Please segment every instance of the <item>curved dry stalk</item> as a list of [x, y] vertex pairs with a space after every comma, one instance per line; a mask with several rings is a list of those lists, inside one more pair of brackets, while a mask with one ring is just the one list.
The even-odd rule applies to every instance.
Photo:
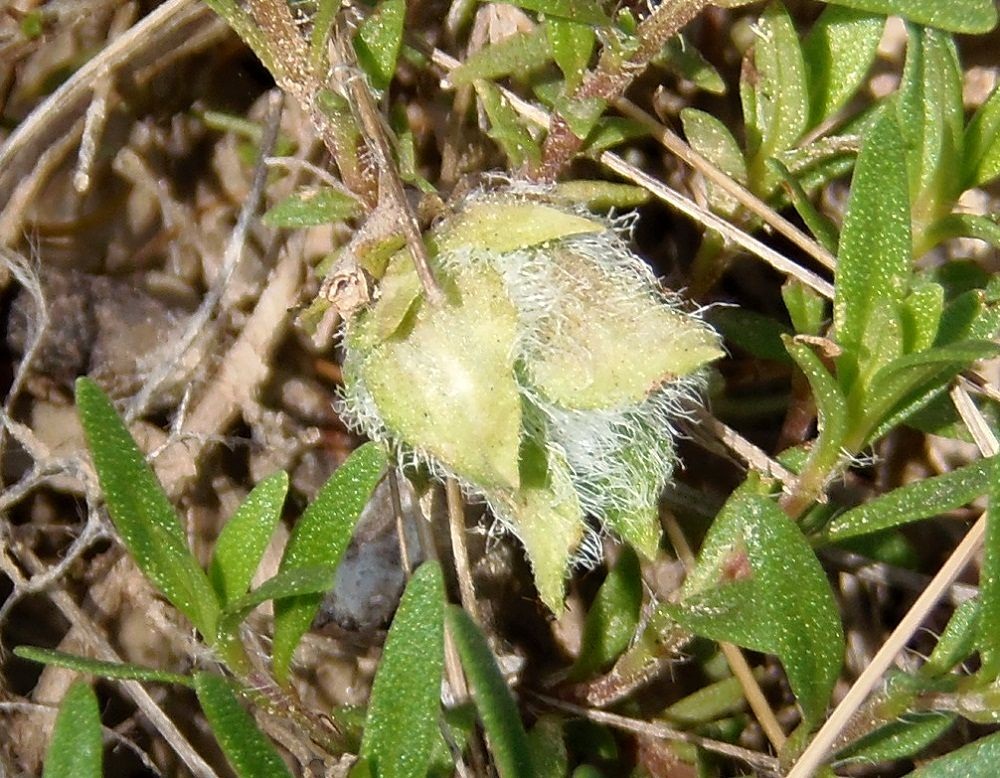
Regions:
[[[786, 778], [810, 778], [826, 758], [843, 730], [847, 727], [851, 719], [877, 685], [897, 655], [908, 643], [923, 622], [982, 546], [987, 526], [987, 514], [983, 513], [939, 570], [854, 684], [800, 756]], [[1000, 443], [963, 387], [956, 385], [951, 392], [952, 401], [983, 455], [992, 456], [1000, 452]]]
[[535, 694], [534, 698], [550, 707], [567, 712], [598, 723], [602, 723], [629, 732], [649, 737], [693, 744], [705, 750], [744, 762], [766, 776], [780, 776], [778, 760], [751, 750], [670, 727], [664, 724], [635, 719], [605, 711], [585, 708], [556, 698]]

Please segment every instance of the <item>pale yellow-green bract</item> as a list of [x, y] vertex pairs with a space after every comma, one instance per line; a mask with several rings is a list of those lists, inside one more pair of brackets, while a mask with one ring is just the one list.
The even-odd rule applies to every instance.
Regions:
[[373, 302], [346, 322], [343, 412], [348, 422], [374, 439], [386, 441], [439, 474], [456, 476], [467, 490], [483, 496], [495, 514], [524, 544], [541, 598], [553, 612], [561, 612], [567, 571], [574, 560], [588, 556], [588, 516], [651, 557], [661, 538], [656, 504], [675, 462], [672, 422], [699, 389], [704, 366], [722, 354], [718, 336], [674, 295], [661, 289], [643, 262], [630, 251], [621, 229], [607, 219], [548, 199], [544, 190], [515, 186], [471, 196], [426, 237], [435, 273], [446, 299], [437, 307], [426, 301], [407, 249], [389, 259]]

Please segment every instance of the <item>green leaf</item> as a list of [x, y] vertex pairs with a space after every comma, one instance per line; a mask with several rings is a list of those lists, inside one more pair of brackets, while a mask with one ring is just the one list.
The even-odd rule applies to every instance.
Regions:
[[444, 586], [440, 568], [436, 562], [426, 562], [418, 568], [408, 584], [389, 631], [372, 690], [360, 755], [368, 761], [380, 778], [404, 778], [426, 774], [436, 740], [440, 738], [438, 724], [444, 651]]
[[910, 272], [911, 252], [910, 218], [905, 155], [899, 128], [891, 114], [884, 114], [872, 127], [865, 137], [856, 166], [849, 204], [841, 237], [834, 300], [834, 319], [838, 343], [856, 360], [865, 360], [859, 351], [871, 324], [875, 310], [882, 308], [896, 310], [906, 295]]
[[995, 248], [1000, 248], [1000, 224], [996, 220], [996, 215], [986, 215], [959, 213], [950, 213], [935, 222], [927, 231], [924, 241], [929, 245], [938, 245], [947, 240], [958, 237], [969, 237], [984, 241]]
[[394, 75], [403, 35], [406, 10], [405, 0], [381, 0], [374, 12], [363, 22], [354, 39], [354, 46], [359, 64], [368, 76], [373, 87], [382, 91], [388, 87]]
[[[680, 116], [686, 138], [694, 149], [737, 182], [746, 185], [748, 181], [748, 174], [745, 160], [739, 145], [726, 125], [711, 114], [692, 108], [686, 108], [681, 111]], [[734, 198], [709, 182], [708, 191], [710, 202], [715, 209], [724, 214], [734, 214], [739, 206]]]
[[568, 773], [569, 766], [567, 749], [564, 740], [562, 718], [553, 714], [545, 714], [538, 719], [528, 736], [534, 774], [540, 778], [564, 778]]
[[335, 566], [319, 565], [281, 571], [250, 592], [229, 603], [222, 613], [220, 620], [220, 634], [234, 634], [238, 626], [254, 608], [267, 601], [311, 595], [323, 595], [334, 587], [336, 570]]
[[28, 660], [50, 665], [71, 669], [79, 672], [106, 678], [176, 684], [191, 686], [192, 682], [190, 677], [170, 672], [128, 663], [109, 662], [65, 653], [60, 651], [29, 646], [19, 646], [14, 649], [15, 655]]
[[891, 722], [868, 735], [838, 754], [838, 761], [854, 762], [872, 765], [882, 762], [904, 759], [918, 754], [943, 735], [954, 723], [956, 716], [935, 712], [927, 713], [907, 712], [905, 719]]
[[551, 17], [557, 17], [591, 25], [605, 26], [610, 24], [610, 19], [604, 14], [599, 3], [594, 0], [511, 0], [511, 4], [525, 9], [543, 13]]
[[490, 126], [487, 133], [501, 148], [507, 156], [512, 167], [517, 168], [538, 162], [541, 155], [539, 144], [530, 133], [521, 117], [513, 108], [497, 87], [484, 80], [475, 80], [474, 85], [478, 96], [489, 118]]
[[509, 76], [522, 77], [545, 66], [551, 60], [551, 51], [545, 28], [540, 26], [530, 32], [518, 32], [478, 51], [468, 56], [464, 62], [449, 73], [448, 80], [456, 87], [472, 83], [479, 79], [490, 81]]
[[810, 98], [810, 125], [816, 125], [839, 110], [861, 86], [875, 59], [885, 23], [885, 17], [831, 5], [824, 10], [803, 41], [803, 52]]
[[595, 28], [591, 25], [553, 16], [547, 19], [545, 24], [547, 36], [553, 58], [563, 73], [565, 81], [564, 91], [569, 95], [580, 83], [590, 61], [596, 40]]
[[257, 727], [253, 719], [241, 706], [228, 681], [219, 675], [199, 671], [194, 677], [195, 691], [212, 731], [229, 763], [240, 778], [291, 778], [291, 774], [276, 750]]
[[997, 12], [992, 0], [827, 0], [827, 2], [860, 10], [887, 15], [898, 15], [913, 22], [956, 32], [969, 33], [984, 33], [990, 31], [997, 24]]
[[361, 210], [359, 201], [350, 194], [330, 186], [314, 186], [300, 189], [271, 208], [262, 216], [262, 221], [269, 226], [277, 228], [300, 228], [323, 225], [340, 221], [357, 216]]
[[101, 778], [103, 754], [102, 733], [97, 698], [90, 686], [82, 681], [76, 681], [68, 690], [60, 705], [52, 735], [44, 760], [43, 778]]
[[598, 121], [587, 138], [583, 148], [587, 155], [594, 157], [603, 151], [633, 140], [648, 136], [647, 128], [635, 121], [624, 117], [602, 116]]
[[666, 720], [685, 727], [709, 722], [745, 710], [746, 700], [740, 680], [734, 677], [728, 677], [699, 689], [666, 708], [661, 715]]
[[166, 495], [113, 406], [94, 381], [81, 377], [76, 383], [76, 396], [79, 415], [111, 518], [124, 544], [142, 571], [178, 610], [182, 612], [207, 639], [214, 640], [219, 603], [205, 574], [188, 548], [185, 533]]
[[209, 578], [224, 607], [246, 592], [280, 518], [288, 487], [287, 473], [279, 472], [260, 482], [251, 492], [224, 526], [216, 542], [209, 570]]
[[963, 188], [983, 185], [1000, 175], [1000, 85], [993, 90], [985, 103], [979, 108], [965, 131], [964, 140], [963, 171]]
[[813, 725], [821, 719], [840, 670], [843, 651], [843, 637], [836, 604], [824, 572], [800, 531], [769, 496], [755, 493], [750, 482], [735, 492], [709, 529], [696, 566], [683, 587], [681, 603], [668, 609], [678, 622], [699, 635], [776, 655], [781, 660], [806, 722]]
[[719, 72], [701, 53], [697, 48], [686, 40], [684, 36], [679, 34], [667, 41], [660, 55], [654, 58], [653, 63], [664, 67], [703, 90], [716, 95], [726, 94], [726, 84]]
[[840, 515], [829, 524], [824, 534], [825, 542], [836, 542], [924, 519], [961, 507], [987, 492], [996, 457], [976, 461], [948, 473], [920, 480], [900, 487]]
[[903, 303], [901, 310], [901, 322], [903, 330], [903, 353], [911, 353], [927, 350], [933, 346], [937, 336], [944, 307], [944, 287], [934, 282], [921, 279], [915, 282], [912, 290]]
[[[386, 462], [385, 454], [376, 443], [367, 443], [352, 453], [325, 484], [294, 527], [279, 569], [283, 572], [320, 567], [336, 568], [347, 546], [358, 518], [380, 478]], [[275, 675], [282, 682], [287, 680], [292, 655], [302, 636], [311, 624], [322, 598], [321, 594], [311, 594], [281, 600], [275, 603], [275, 623], [272, 650], [272, 662]]]
[[796, 333], [801, 334], [815, 336], [819, 335], [827, 319], [827, 307], [826, 300], [811, 288], [796, 280], [790, 278], [782, 287], [782, 297]]
[[784, 363], [791, 362], [782, 337], [791, 334], [787, 326], [771, 317], [748, 309], [721, 307], [710, 311], [707, 315], [708, 320], [723, 336], [725, 340], [756, 357]]
[[980, 597], [979, 646], [982, 663], [980, 676], [994, 681], [1000, 673], [1000, 607], [1000, 456], [991, 457], [993, 467], [989, 471], [989, 507], [987, 515], [987, 525], [979, 583]]
[[1000, 760], [1000, 733], [995, 733], [979, 739], [928, 763], [908, 774], [908, 778], [993, 778], [996, 774], [996, 767]]
[[921, 676], [927, 678], [936, 678], [952, 672], [956, 666], [965, 661], [973, 652], [980, 629], [980, 602], [977, 597], [963, 603], [956, 609], [939, 639], [931, 655], [919, 670]]
[[757, 72], [754, 104], [756, 112], [755, 125], [760, 131], [759, 146], [747, 148], [751, 152], [750, 177], [758, 190], [766, 189], [755, 185], [762, 183], [766, 174], [765, 161], [778, 152], [793, 147], [808, 127], [809, 107], [805, 68], [798, 33], [787, 11], [781, 3], [776, 2], [768, 5], [758, 23], [759, 34], [754, 49], [754, 61]]
[[642, 580], [638, 557], [630, 547], [624, 547], [617, 565], [608, 574], [586, 616], [579, 655], [570, 671], [570, 679], [582, 679], [605, 669], [627, 648], [635, 633], [639, 618], [642, 599]]
[[847, 401], [839, 385], [814, 350], [805, 344], [786, 337], [785, 342], [788, 352], [808, 379], [817, 408], [819, 436], [810, 454], [811, 460], [825, 462], [831, 466], [839, 458], [848, 429], [849, 419]]
[[894, 360], [881, 369], [871, 380], [870, 388], [863, 401], [867, 426], [875, 431], [866, 435], [866, 440], [884, 434], [888, 423], [899, 423], [908, 414], [932, 399], [935, 391], [941, 389], [957, 374], [979, 360], [991, 358], [1000, 353], [1000, 346], [990, 341], [970, 340], [907, 355]]
[[786, 196], [820, 244], [828, 251], [835, 254], [838, 248], [839, 238], [837, 228], [830, 219], [819, 211], [812, 203], [807, 193], [799, 180], [795, 178], [784, 164], [779, 159], [773, 158], [767, 161], [767, 166], [770, 172], [778, 179], [784, 190]]
[[522, 778], [534, 775], [529, 742], [515, 702], [483, 634], [464, 610], [452, 604], [446, 611], [447, 623], [457, 648], [475, 703], [489, 740], [496, 768], [501, 778]]
[[913, 208], [913, 224], [918, 225], [917, 236], [918, 252], [924, 250], [920, 225], [928, 225], [950, 210], [954, 200], [961, 191], [960, 175], [955, 175], [961, 166], [964, 117], [962, 98], [962, 75], [954, 43], [949, 34], [933, 29], [924, 29], [911, 25], [908, 29], [909, 38], [906, 62], [896, 104], [902, 135], [908, 149], [910, 192]]

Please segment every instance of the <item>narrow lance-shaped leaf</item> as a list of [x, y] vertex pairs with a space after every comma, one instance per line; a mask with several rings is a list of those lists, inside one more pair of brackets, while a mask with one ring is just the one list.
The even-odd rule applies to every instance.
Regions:
[[265, 213], [261, 220], [268, 226], [286, 228], [299, 228], [329, 224], [359, 215], [361, 208], [360, 202], [353, 196], [333, 187], [321, 186], [300, 189], [274, 206]]
[[831, 3], [861, 10], [888, 15], [898, 15], [912, 22], [955, 32], [968, 33], [984, 33], [990, 31], [997, 24], [997, 12], [993, 0], [826, 0]]
[[455, 605], [447, 608], [447, 622], [459, 653], [463, 669], [468, 679], [476, 706], [488, 736], [494, 761], [501, 778], [520, 778], [533, 775], [529, 742], [516, 705], [484, 636], [465, 611]]
[[426, 774], [436, 740], [440, 738], [438, 724], [444, 651], [444, 586], [440, 568], [436, 562], [426, 562], [418, 568], [408, 584], [390, 628], [380, 664], [374, 681], [360, 753], [369, 763], [380, 778], [402, 778]]
[[835, 542], [876, 532], [934, 516], [962, 506], [987, 492], [996, 457], [977, 461], [949, 473], [925, 479], [897, 488], [886, 494], [841, 514], [830, 523], [824, 535], [824, 541]]
[[824, 10], [803, 41], [803, 56], [807, 71], [810, 100], [810, 124], [815, 125], [841, 108], [862, 84], [875, 59], [885, 23], [885, 17], [843, 7], [831, 5]]
[[963, 173], [963, 188], [979, 186], [992, 180], [1000, 174], [1000, 85], [993, 90], [986, 102], [979, 108], [966, 130], [964, 138]]
[[376, 9], [362, 24], [354, 40], [354, 45], [359, 63], [366, 73], [375, 89], [387, 89], [395, 72], [396, 63], [402, 40], [406, 10], [405, 0], [382, 0]]
[[608, 574], [587, 614], [584, 625], [580, 654], [570, 672], [570, 678], [581, 679], [596, 671], [600, 671], [616, 659], [628, 646], [634, 636], [638, 621], [642, 599], [642, 581], [637, 554], [626, 546], [617, 564]]
[[52, 736], [44, 761], [43, 778], [101, 778], [103, 752], [101, 727], [97, 698], [89, 685], [78, 680], [68, 690], [60, 706]]
[[992, 778], [996, 773], [996, 766], [1000, 761], [1000, 733], [995, 733], [979, 739], [945, 755], [931, 761], [908, 774], [907, 778], [988, 778]]
[[989, 471], [989, 507], [987, 515], [987, 526], [979, 584], [980, 594], [979, 646], [982, 663], [980, 676], [993, 681], [1000, 673], [1000, 456], [995, 456], [990, 459], [992, 466]]
[[246, 592], [280, 518], [288, 487], [287, 473], [279, 472], [260, 482], [251, 492], [224, 526], [217, 540], [209, 570], [210, 581], [224, 606], [241, 596]]
[[838, 342], [846, 352], [838, 364], [848, 375], [843, 377], [844, 385], [850, 385], [854, 370], [865, 357], [860, 352], [862, 341], [879, 337], [877, 333], [867, 332], [875, 310], [883, 306], [895, 311], [905, 296], [910, 272], [911, 244], [909, 203], [905, 154], [898, 126], [891, 114], [885, 113], [872, 127], [865, 137], [855, 170], [850, 199], [840, 243], [834, 302], [834, 320]]
[[219, 675], [206, 672], [198, 672], [194, 679], [197, 696], [211, 729], [231, 766], [240, 778], [291, 778], [291, 774], [276, 750], [257, 727], [253, 719], [241, 706], [228, 681]]
[[[345, 551], [357, 520], [382, 474], [386, 462], [384, 453], [375, 443], [368, 443], [356, 450], [334, 473], [296, 524], [280, 565], [281, 572], [326, 566], [333, 572]], [[275, 624], [272, 648], [272, 662], [276, 677], [282, 681], [286, 680], [292, 655], [302, 636], [310, 626], [323, 596], [314, 594], [285, 599], [275, 603]]]
[[468, 56], [463, 63], [449, 73], [448, 80], [456, 87], [472, 83], [478, 79], [490, 81], [512, 75], [521, 76], [543, 67], [550, 61], [551, 53], [544, 27], [538, 27], [534, 31], [517, 33], [482, 49]]
[[190, 677], [170, 672], [128, 663], [108, 662], [75, 655], [55, 650], [28, 646], [19, 646], [14, 649], [14, 654], [22, 658], [48, 665], [63, 667], [80, 672], [105, 678], [165, 683], [172, 683], [188, 686], [192, 683]]
[[696, 566], [683, 587], [681, 603], [669, 608], [672, 616], [697, 634], [779, 656], [806, 722], [813, 725], [821, 719], [840, 670], [843, 651], [843, 635], [834, 598], [822, 568], [797, 527], [769, 496], [753, 492], [756, 486], [751, 481], [735, 492], [710, 528]]
[[79, 378], [76, 385], [76, 398], [81, 421], [111, 518], [125, 545], [141, 570], [208, 640], [214, 638], [219, 604], [206, 576], [188, 548], [184, 531], [166, 495], [133, 439], [106, 396], [90, 378]]
[[512, 4], [528, 10], [540, 12], [550, 16], [562, 18], [593, 25], [605, 25], [611, 22], [603, 12], [599, 3], [595, 0], [512, 0]]

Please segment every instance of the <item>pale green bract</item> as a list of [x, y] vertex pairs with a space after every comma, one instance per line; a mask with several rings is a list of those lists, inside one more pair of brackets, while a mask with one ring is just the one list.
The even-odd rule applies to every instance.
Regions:
[[426, 301], [406, 249], [390, 258], [373, 303], [349, 318], [345, 333], [343, 416], [359, 431], [398, 447], [402, 454], [444, 476], [455, 476], [468, 492], [483, 496], [499, 520], [523, 541], [542, 601], [554, 612], [561, 612], [567, 570], [574, 561], [597, 556], [597, 534], [587, 527], [586, 516], [622, 537], [648, 558], [655, 554], [660, 538], [657, 501], [675, 463], [672, 422], [701, 386], [704, 366], [722, 354], [718, 336], [698, 316], [686, 311], [677, 296], [661, 289], [645, 264], [629, 250], [623, 225], [553, 200], [545, 189], [518, 185], [470, 196], [426, 238], [445, 302], [437, 307]]

